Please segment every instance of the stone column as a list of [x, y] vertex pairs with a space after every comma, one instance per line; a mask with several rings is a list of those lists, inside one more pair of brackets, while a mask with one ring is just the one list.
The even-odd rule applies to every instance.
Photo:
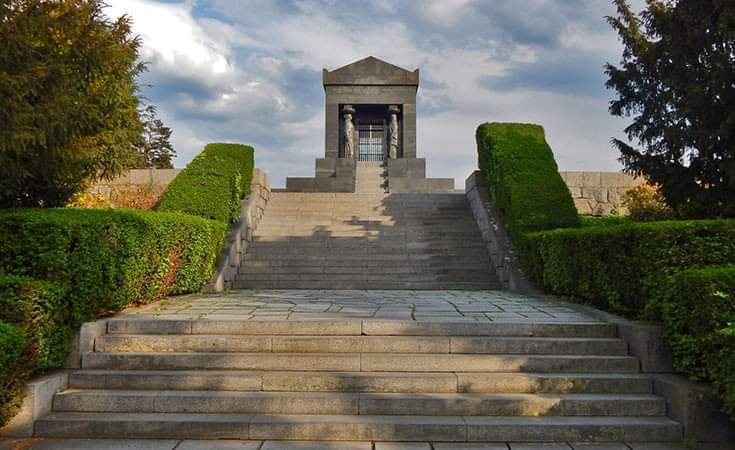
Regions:
[[399, 133], [398, 114], [400, 110], [399, 105], [390, 105], [388, 109], [390, 115], [389, 134], [389, 140], [388, 155], [389, 159], [395, 159], [398, 157], [399, 145]]

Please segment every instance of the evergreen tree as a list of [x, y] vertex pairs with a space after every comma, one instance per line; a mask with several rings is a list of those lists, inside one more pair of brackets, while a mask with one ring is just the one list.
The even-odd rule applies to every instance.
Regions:
[[0, 0], [0, 138], [0, 207], [65, 205], [72, 194], [83, 189], [88, 182], [115, 176], [135, 163], [137, 157], [134, 146], [143, 131], [138, 112], [139, 105], [136, 77], [145, 67], [138, 62], [139, 39], [131, 34], [130, 18], [124, 16], [112, 21], [104, 13], [102, 0]]
[[617, 91], [617, 98], [611, 102], [610, 111], [612, 115], [632, 117], [634, 121], [624, 130], [630, 140], [642, 148], [638, 150], [618, 139], [612, 141], [621, 154], [620, 160], [628, 173], [643, 176], [653, 183], [659, 185], [667, 201], [680, 216], [706, 217], [735, 216], [735, 2], [731, 0], [648, 0], [644, 11], [637, 16], [625, 0], [614, 0], [618, 15], [607, 19], [621, 38], [624, 48], [620, 65], [606, 64], [607, 86]]
[[145, 108], [141, 114], [141, 118], [143, 123], [143, 131], [140, 142], [136, 147], [140, 158], [137, 168], [150, 168], [169, 169], [173, 168], [172, 160], [176, 153], [170, 141], [172, 130], [168, 127], [164, 126], [163, 122], [157, 117], [155, 106], [150, 105]]

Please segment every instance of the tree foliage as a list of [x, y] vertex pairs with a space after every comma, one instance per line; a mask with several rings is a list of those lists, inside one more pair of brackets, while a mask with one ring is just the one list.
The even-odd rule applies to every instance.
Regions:
[[149, 105], [142, 111], [141, 116], [143, 127], [143, 132], [140, 141], [136, 147], [140, 158], [136, 168], [150, 168], [169, 169], [173, 168], [172, 159], [176, 153], [170, 141], [172, 130], [164, 125], [162, 121], [157, 117], [157, 112], [155, 106]]
[[136, 77], [145, 67], [137, 61], [140, 42], [131, 32], [130, 19], [124, 16], [113, 21], [104, 16], [102, 0], [0, 0], [0, 147], [0, 207], [29, 206], [55, 206], [65, 204], [71, 195], [83, 189], [89, 181], [112, 177], [134, 164], [136, 156], [133, 146], [140, 138], [142, 126], [139, 118]]
[[735, 216], [735, 2], [728, 0], [648, 0], [644, 11], [637, 16], [625, 0], [614, 0], [618, 12], [617, 17], [608, 17], [609, 22], [621, 38], [624, 48], [620, 65], [606, 64], [607, 86], [617, 91], [618, 97], [610, 103], [611, 115], [633, 117], [633, 122], [625, 129], [628, 139], [643, 148], [636, 149], [620, 140], [613, 138], [613, 143], [621, 153], [620, 160], [629, 174], [645, 176], [651, 182], [660, 186], [667, 201], [680, 216]]

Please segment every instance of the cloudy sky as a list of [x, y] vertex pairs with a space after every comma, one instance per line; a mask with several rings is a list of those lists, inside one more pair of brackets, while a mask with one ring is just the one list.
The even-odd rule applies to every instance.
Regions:
[[142, 78], [145, 96], [158, 107], [161, 118], [174, 130], [173, 141], [178, 154], [175, 166], [184, 166], [208, 141], [244, 142], [256, 146], [256, 165], [271, 174], [275, 186], [284, 186], [286, 176], [313, 176], [315, 158], [323, 155], [324, 95], [321, 83], [321, 68], [331, 70], [370, 55], [412, 70], [418, 67], [422, 72], [418, 98], [418, 154], [428, 160], [429, 177], [455, 177], [458, 189], [476, 165], [474, 137], [475, 126], [485, 121], [519, 121], [543, 124], [561, 170], [619, 170], [616, 154], [608, 142], [612, 136], [621, 137], [625, 121], [608, 115], [607, 105], [613, 94], [604, 87], [603, 63], [618, 62], [622, 47], [603, 17], [615, 12], [609, 0], [190, 0], [108, 0], [110, 17], [128, 13], [134, 19], [134, 30], [143, 38], [142, 58], [149, 63], [149, 70]]

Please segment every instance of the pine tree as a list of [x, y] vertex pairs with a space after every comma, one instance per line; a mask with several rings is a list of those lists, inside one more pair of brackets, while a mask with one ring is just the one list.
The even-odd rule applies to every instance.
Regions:
[[638, 149], [618, 139], [613, 139], [613, 144], [621, 153], [620, 160], [628, 173], [643, 176], [660, 187], [667, 201], [680, 216], [704, 217], [735, 216], [735, 3], [731, 0], [648, 0], [644, 11], [637, 16], [625, 0], [614, 0], [618, 15], [607, 19], [621, 38], [624, 48], [620, 65], [606, 64], [607, 86], [617, 91], [618, 97], [610, 103], [611, 115], [633, 117], [633, 122], [625, 130], [629, 140], [642, 148]]
[[139, 168], [150, 168], [169, 169], [173, 168], [172, 160], [176, 153], [170, 141], [172, 130], [168, 127], [164, 126], [163, 122], [157, 117], [157, 112], [155, 106], [149, 105], [141, 112], [141, 119], [143, 123], [143, 131], [140, 142], [136, 147], [140, 160], [137, 166]]
[[127, 15], [111, 21], [103, 12], [104, 5], [101, 0], [0, 0], [0, 207], [35, 206], [62, 206], [75, 193], [83, 190], [88, 182], [115, 176], [134, 164], [137, 156], [133, 147], [139, 138], [142, 128], [138, 113], [139, 104], [136, 77], [145, 67], [138, 62], [139, 39], [131, 34], [130, 19]]

